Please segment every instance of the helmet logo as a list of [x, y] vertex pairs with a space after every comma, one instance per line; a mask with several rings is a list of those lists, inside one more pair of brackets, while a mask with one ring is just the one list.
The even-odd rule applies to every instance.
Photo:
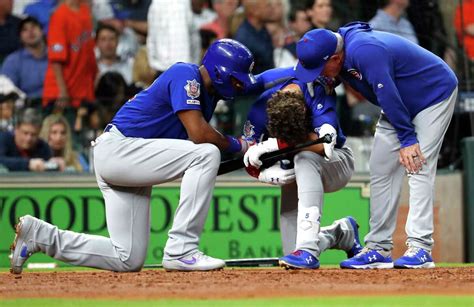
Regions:
[[200, 83], [195, 80], [197, 79], [192, 79], [194, 80], [188, 80], [186, 81], [187, 83], [185, 87], [183, 88], [186, 90], [187, 96], [188, 96], [193, 99], [195, 99], [199, 97], [200, 95]]
[[253, 61], [250, 66], [249, 69], [249, 73], [251, 73], [254, 67], [255, 62]]
[[217, 68], [216, 66], [215, 71], [215, 77], [216, 81], [222, 81], [221, 75], [218, 69]]
[[247, 140], [252, 140], [254, 135], [255, 135], [254, 126], [255, 125], [252, 125], [251, 121], [247, 120], [244, 125], [243, 130], [243, 135], [246, 141]]

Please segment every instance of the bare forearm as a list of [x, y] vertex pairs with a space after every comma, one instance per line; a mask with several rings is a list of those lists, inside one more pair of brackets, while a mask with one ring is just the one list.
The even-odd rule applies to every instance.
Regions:
[[[311, 151], [318, 154], [322, 156], [324, 156], [324, 148], [323, 144], [316, 144], [302, 149], [306, 151]], [[318, 135], [314, 133], [310, 133], [308, 136], [307, 142], [308, 141], [312, 141], [318, 139]]]
[[128, 20], [127, 19], [126, 25], [131, 28], [138, 33], [146, 36], [148, 31], [148, 24], [146, 21]]
[[474, 36], [474, 24], [470, 24], [466, 26], [465, 29], [466, 34], [471, 35], [469, 36]]
[[52, 63], [52, 67], [58, 86], [61, 95], [62, 94], [66, 94], [67, 96], [67, 89], [66, 84], [63, 73], [63, 65], [60, 63]]
[[212, 127], [212, 126], [208, 125], [207, 127], [201, 127], [200, 131], [202, 131], [199, 135], [191, 136], [190, 135], [190, 140], [197, 144], [206, 143], [210, 143], [215, 145], [221, 150], [225, 150], [229, 147], [229, 143], [226, 137]]

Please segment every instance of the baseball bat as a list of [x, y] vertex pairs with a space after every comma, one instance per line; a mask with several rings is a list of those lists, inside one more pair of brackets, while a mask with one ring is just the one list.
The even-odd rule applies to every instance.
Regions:
[[[274, 164], [278, 161], [286, 157], [286, 155], [294, 153], [299, 150], [309, 146], [325, 143], [331, 143], [332, 139], [331, 135], [327, 134], [322, 137], [315, 140], [310, 141], [292, 146], [272, 152], [263, 154], [260, 158], [262, 162], [261, 169], [266, 168]], [[232, 159], [221, 162], [217, 175], [227, 174], [231, 172], [246, 167], [243, 161], [243, 157]]]

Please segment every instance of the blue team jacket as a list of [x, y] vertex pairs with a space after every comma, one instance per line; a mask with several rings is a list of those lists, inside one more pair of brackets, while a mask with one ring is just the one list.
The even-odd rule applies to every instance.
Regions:
[[344, 40], [345, 56], [343, 67], [340, 73], [340, 77], [372, 103], [381, 107], [385, 115], [396, 130], [402, 147], [410, 146], [418, 142], [412, 120], [419, 112], [448, 98], [453, 92], [457, 86], [457, 79], [454, 73], [443, 60], [425, 49], [401, 37], [385, 32], [375, 31], [366, 23], [354, 22], [340, 28], [338, 32], [342, 35]]

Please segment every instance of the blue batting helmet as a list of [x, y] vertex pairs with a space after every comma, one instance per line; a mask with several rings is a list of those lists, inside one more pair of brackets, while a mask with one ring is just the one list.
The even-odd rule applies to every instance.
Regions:
[[[224, 99], [231, 99], [238, 95], [244, 93], [256, 83], [256, 81], [251, 71], [253, 67], [254, 61], [253, 56], [249, 49], [242, 44], [232, 39], [220, 39], [211, 44], [204, 56], [202, 62], [208, 73], [215, 89]], [[232, 83], [232, 78], [235, 78], [243, 88], [240, 92]]]

